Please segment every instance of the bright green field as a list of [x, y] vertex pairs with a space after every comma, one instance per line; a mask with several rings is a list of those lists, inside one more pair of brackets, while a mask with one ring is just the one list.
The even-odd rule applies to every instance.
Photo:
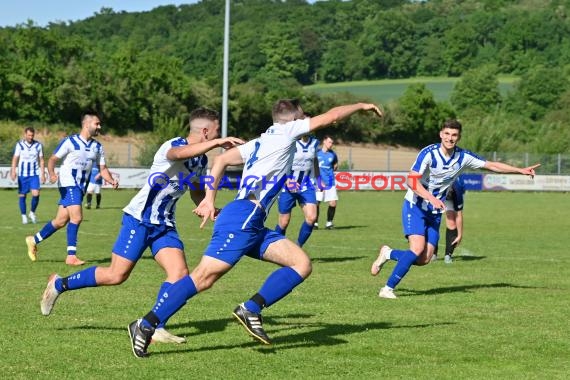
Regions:
[[[3, 327], [0, 349], [0, 374], [9, 379], [51, 378], [90, 379], [246, 379], [332, 379], [567, 379], [570, 373], [570, 325], [567, 320], [570, 307], [570, 257], [568, 253], [570, 221], [565, 211], [570, 210], [569, 194], [527, 193], [468, 193], [466, 203], [466, 234], [453, 265], [438, 261], [425, 267], [414, 267], [397, 290], [398, 300], [378, 299], [377, 292], [394, 266], [389, 263], [377, 279], [368, 273], [380, 243], [406, 247], [400, 231], [400, 209], [403, 193], [355, 192], [341, 193], [334, 231], [316, 230], [306, 246], [314, 264], [313, 274], [288, 297], [265, 311], [266, 330], [275, 344], [265, 348], [253, 341], [231, 317], [232, 308], [252, 295], [274, 267], [246, 258], [212, 289], [191, 300], [168, 324], [173, 332], [188, 337], [187, 345], [150, 345], [151, 358], [139, 360], [132, 355], [126, 325], [149, 310], [162, 279], [161, 269], [146, 255], [127, 282], [117, 287], [86, 289], [61, 295], [50, 317], [40, 315], [39, 302], [48, 275], [53, 272], [68, 276], [73, 270], [65, 265], [65, 231], [60, 231], [40, 245], [39, 262], [29, 262], [23, 237], [36, 231], [55, 211], [56, 191], [43, 191], [38, 214], [43, 223], [21, 226], [15, 191], [1, 190], [0, 205], [6, 213], [0, 221], [1, 297], [0, 319]], [[135, 191], [104, 191], [103, 210], [87, 210], [79, 235], [79, 256], [92, 264], [107, 265], [121, 218], [121, 210]], [[196, 264], [212, 229], [198, 230], [198, 219], [191, 215], [189, 198], [179, 204], [179, 230], [186, 245], [191, 267]], [[296, 209], [291, 234], [296, 236], [300, 214]], [[230, 198], [231, 193], [221, 193], [220, 205]], [[271, 214], [268, 225], [273, 226], [277, 216]]]
[[[312, 90], [320, 94], [328, 94], [342, 92], [348, 92], [360, 97], [371, 99], [377, 102], [384, 103], [395, 100], [402, 96], [408, 86], [414, 83], [424, 83], [429, 90], [433, 93], [435, 101], [448, 101], [452, 91], [459, 78], [425, 78], [419, 77], [415, 78], [395, 80], [361, 81], [338, 83], [324, 84], [320, 84], [304, 87], [308, 90]], [[501, 77], [499, 80], [499, 89], [503, 95], [512, 89], [516, 78], [512, 77]]]

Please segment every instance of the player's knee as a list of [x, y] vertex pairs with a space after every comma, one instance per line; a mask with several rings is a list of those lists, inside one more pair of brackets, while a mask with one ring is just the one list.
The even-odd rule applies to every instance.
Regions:
[[304, 254], [304, 257], [297, 260], [297, 261], [292, 267], [293, 269], [297, 271], [302, 278], [305, 279], [312, 273], [312, 264], [308, 256]]

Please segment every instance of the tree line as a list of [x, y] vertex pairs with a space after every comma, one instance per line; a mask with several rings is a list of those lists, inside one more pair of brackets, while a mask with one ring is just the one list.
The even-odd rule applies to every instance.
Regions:
[[[249, 138], [270, 124], [270, 106], [277, 98], [300, 97], [309, 113], [317, 113], [339, 103], [357, 101], [349, 94], [322, 96], [303, 90], [302, 86], [320, 81], [330, 82], [423, 76], [461, 76], [449, 102], [437, 102], [424, 86], [414, 85], [397, 101], [386, 106], [387, 116], [381, 125], [364, 116], [344, 121], [334, 133], [344, 142], [383, 142], [416, 146], [432, 141], [439, 125], [445, 118], [459, 116], [469, 125], [469, 138], [464, 140], [474, 148], [486, 150], [502, 149], [559, 152], [568, 151], [569, 137], [564, 127], [570, 119], [568, 78], [570, 47], [569, 1], [466, 0], [462, 1], [436, 0], [426, 1], [382, 0], [323, 1], [310, 4], [303, 0], [231, 0], [231, 12], [229, 133]], [[0, 29], [0, 120], [41, 123], [54, 126], [78, 126], [80, 114], [87, 108], [101, 113], [105, 126], [117, 133], [154, 131], [153, 136], [181, 129], [188, 111], [200, 105], [221, 109], [224, 0], [204, 0], [197, 4], [159, 7], [149, 12], [135, 13], [117, 12], [105, 7], [88, 19], [74, 22], [54, 22], [43, 28], [31, 23]], [[512, 93], [503, 98], [498, 90], [497, 75], [515, 75], [521, 78]]]

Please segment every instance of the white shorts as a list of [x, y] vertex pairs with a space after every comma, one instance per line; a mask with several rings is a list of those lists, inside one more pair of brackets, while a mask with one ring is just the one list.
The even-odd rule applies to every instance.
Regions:
[[334, 186], [329, 189], [326, 189], [322, 191], [317, 191], [316, 194], [316, 198], [318, 202], [327, 202], [334, 201], [338, 200], [337, 190]]
[[87, 193], [94, 193], [99, 194], [101, 191], [101, 185], [99, 184], [89, 183], [89, 184], [87, 188]]

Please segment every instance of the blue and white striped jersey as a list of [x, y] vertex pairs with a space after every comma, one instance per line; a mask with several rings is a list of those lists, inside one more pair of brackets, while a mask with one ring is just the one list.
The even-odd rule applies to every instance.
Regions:
[[85, 192], [93, 165], [105, 165], [104, 151], [102, 145], [97, 141], [93, 139], [86, 141], [78, 134], [74, 134], [63, 139], [55, 149], [54, 155], [60, 159], [64, 158], [63, 162], [59, 170], [59, 180], [58, 187], [64, 187], [77, 186], [84, 192]]
[[177, 137], [164, 142], [156, 153], [146, 182], [142, 189], [135, 195], [123, 211], [140, 221], [157, 225], [175, 226], [175, 211], [177, 200], [190, 188], [189, 183], [199, 183], [201, 177], [207, 173], [208, 160], [206, 155], [202, 155], [186, 160], [170, 161], [166, 156], [169, 149], [175, 147], [189, 145], [185, 138]]
[[14, 151], [14, 156], [19, 157], [18, 166], [18, 176], [23, 177], [27, 177], [40, 175], [39, 158], [43, 158], [43, 147], [41, 143], [33, 139], [31, 144], [24, 139], [17, 142]]
[[[411, 169], [421, 175], [420, 183], [432, 194], [437, 198], [444, 201], [448, 190], [456, 178], [464, 168], [479, 169], [485, 165], [486, 160], [471, 152], [458, 147], [456, 147], [452, 155], [448, 158], [444, 156], [440, 147], [440, 142], [426, 147], [420, 151]], [[405, 198], [409, 202], [417, 205], [425, 211], [438, 212], [443, 212], [443, 210], [434, 210], [431, 204], [426, 200], [420, 197], [408, 188]]]
[[248, 199], [251, 194], [259, 201], [267, 213], [281, 190], [291, 170], [297, 140], [300, 136], [309, 132], [309, 118], [297, 120], [284, 124], [275, 124], [259, 137], [238, 147], [244, 162], [244, 166], [239, 190], [235, 199]]
[[319, 144], [319, 141], [311, 135], [306, 143], [301, 139], [297, 140], [296, 145], [296, 150], [293, 157], [292, 170], [290, 174], [290, 177], [296, 180], [301, 186], [300, 191], [304, 191], [308, 188], [315, 189], [316, 185], [313, 172], [314, 166], [314, 160], [316, 156]]

